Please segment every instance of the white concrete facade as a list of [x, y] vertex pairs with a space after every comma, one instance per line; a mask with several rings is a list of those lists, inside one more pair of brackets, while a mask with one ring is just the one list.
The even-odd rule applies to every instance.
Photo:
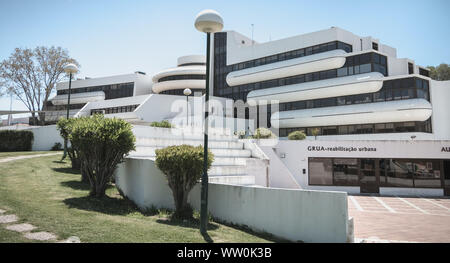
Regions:
[[[350, 158], [385, 159], [389, 158], [408, 159], [432, 159], [441, 160], [450, 159], [450, 151], [445, 150], [450, 147], [450, 140], [437, 141], [389, 140], [357, 140], [353, 141], [333, 140], [315, 140], [310, 138], [302, 141], [294, 141], [282, 140], [273, 146], [261, 146], [261, 149], [269, 156], [275, 153], [281, 162], [273, 162], [274, 158], [270, 158], [271, 162], [270, 165], [271, 177], [278, 177], [278, 171], [282, 171], [284, 176], [289, 172], [295, 179], [302, 189], [340, 191], [355, 194], [361, 193], [359, 186], [313, 185], [309, 182], [310, 175], [309, 158]], [[435, 187], [430, 188], [392, 187], [380, 187], [379, 194], [438, 196], [444, 195], [444, 191], [440, 184]]]
[[175, 68], [166, 69], [159, 72], [154, 75], [152, 79], [153, 81], [153, 85], [152, 89], [154, 93], [158, 93], [176, 90], [180, 90], [180, 93], [175, 95], [182, 95], [182, 91], [187, 88], [194, 90], [205, 90], [206, 60], [205, 56], [199, 55], [190, 55], [178, 58], [178, 66]]

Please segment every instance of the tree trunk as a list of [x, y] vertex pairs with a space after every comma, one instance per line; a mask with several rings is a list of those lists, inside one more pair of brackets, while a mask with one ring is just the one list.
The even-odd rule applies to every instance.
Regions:
[[175, 209], [174, 218], [181, 219], [191, 219], [192, 217], [192, 210], [187, 201], [188, 197], [188, 192], [184, 192], [184, 188], [183, 184], [172, 188], [173, 198], [174, 196]]

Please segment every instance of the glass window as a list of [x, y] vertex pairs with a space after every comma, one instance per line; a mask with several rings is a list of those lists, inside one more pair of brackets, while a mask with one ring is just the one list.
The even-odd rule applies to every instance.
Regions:
[[332, 159], [322, 158], [310, 158], [309, 161], [309, 185], [332, 185], [333, 183], [333, 172]]
[[441, 177], [440, 162], [433, 160], [412, 160], [412, 164], [414, 173], [414, 183], [415, 187], [436, 188], [441, 188]]
[[345, 67], [337, 69], [337, 76], [339, 77], [346, 76], [348, 75], [347, 71], [347, 67]]
[[388, 162], [387, 168], [387, 179], [386, 186], [393, 187], [413, 187], [413, 170], [411, 162], [403, 160], [399, 160], [393, 159]]
[[363, 73], [367, 73], [371, 72], [371, 64], [364, 64], [360, 65], [360, 71], [361, 75]]
[[334, 185], [347, 186], [355, 186], [359, 185], [359, 178], [358, 159], [346, 159], [336, 158], [333, 163]]

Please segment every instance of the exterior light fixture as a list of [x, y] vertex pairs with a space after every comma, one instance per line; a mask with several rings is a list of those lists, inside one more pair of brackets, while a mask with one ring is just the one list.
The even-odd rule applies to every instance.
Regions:
[[[64, 68], [65, 73], [69, 75], [69, 87], [68, 94], [67, 107], [67, 111], [66, 118], [69, 119], [70, 104], [71, 86], [71, 82], [73, 75], [74, 75], [78, 72], [78, 68], [75, 64], [71, 63], [69, 64], [67, 64]], [[66, 158], [67, 154], [67, 139], [65, 139], [64, 142], [64, 152], [63, 156], [61, 160], [63, 160]]]
[[208, 176], [207, 172], [208, 154], [208, 130], [209, 100], [209, 92], [210, 70], [210, 37], [211, 33], [215, 33], [221, 31], [223, 27], [223, 20], [219, 13], [213, 10], [208, 9], [200, 12], [197, 16], [195, 20], [195, 28], [199, 31], [207, 34], [206, 65], [206, 80], [205, 103], [205, 110], [204, 129], [204, 160], [203, 173], [201, 183], [201, 198], [200, 221], [200, 231], [202, 234], [206, 234], [208, 221], [207, 212], [208, 190]]
[[185, 89], [184, 89], [183, 93], [186, 97], [186, 123], [187, 127], [189, 124], [189, 117], [188, 119], [189, 115], [188, 112], [189, 102], [188, 98], [192, 93], [191, 89], [187, 88]]

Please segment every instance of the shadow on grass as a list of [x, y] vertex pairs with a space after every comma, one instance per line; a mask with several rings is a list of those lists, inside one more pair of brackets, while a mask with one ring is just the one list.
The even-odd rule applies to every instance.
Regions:
[[126, 215], [135, 212], [139, 212], [138, 208], [130, 201], [126, 199], [113, 198], [108, 196], [102, 198], [98, 198], [89, 196], [83, 196], [85, 197], [69, 198], [62, 201], [70, 208], [74, 208], [82, 210], [99, 212], [100, 213], [111, 215]]
[[74, 180], [70, 181], [65, 181], [60, 183], [61, 185], [65, 187], [69, 187], [75, 190], [90, 190], [90, 184], [88, 183], [83, 182]]
[[[156, 222], [159, 223], [167, 225], [183, 227], [188, 228], [199, 229], [200, 225], [200, 220], [195, 218], [187, 220], [169, 218], [167, 219], [157, 219]], [[215, 230], [219, 228], [219, 227], [216, 223], [210, 222], [209, 221], [207, 228], [207, 230]], [[208, 234], [204, 235], [203, 234], [205, 241], [209, 242], [213, 242], [213, 241], [209, 236]]]
[[[58, 168], [52, 168], [52, 170], [56, 171], [54, 172], [64, 173], [75, 174], [79, 174], [81, 175], [80, 171], [78, 170], [66, 167], [60, 167]], [[60, 162], [58, 161], [53, 161], [56, 162]]]

